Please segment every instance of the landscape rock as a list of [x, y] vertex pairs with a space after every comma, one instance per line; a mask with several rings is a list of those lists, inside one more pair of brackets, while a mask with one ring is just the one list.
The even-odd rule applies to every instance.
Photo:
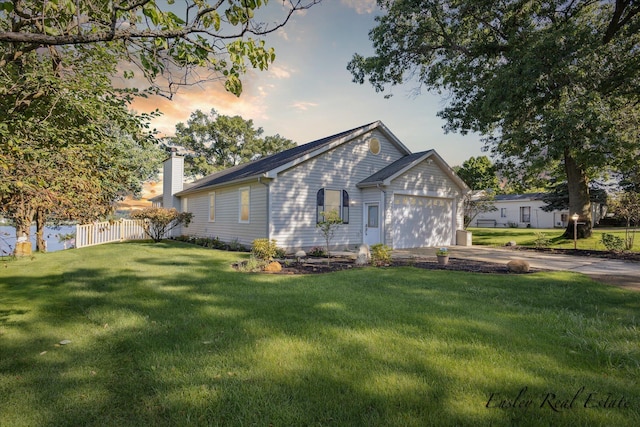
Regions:
[[371, 258], [370, 249], [369, 251], [369, 246], [365, 244], [364, 244], [359, 247], [359, 251], [356, 258], [355, 263], [355, 264], [359, 266], [366, 265], [370, 264]]
[[300, 258], [305, 258], [307, 255], [305, 251], [304, 250], [300, 250], [295, 253], [295, 257], [299, 259]]
[[530, 268], [530, 266], [528, 262], [524, 260], [512, 260], [507, 263], [507, 266], [510, 272], [519, 273], [525, 273], [529, 272]]
[[275, 261], [274, 262], [270, 262], [265, 268], [264, 271], [273, 273], [282, 271], [282, 266], [279, 262]]
[[369, 265], [370, 261], [364, 254], [359, 254], [356, 259], [354, 263], [358, 266], [362, 266]]
[[506, 243], [505, 246], [513, 247], [517, 245], [518, 244], [514, 241], [510, 241]]

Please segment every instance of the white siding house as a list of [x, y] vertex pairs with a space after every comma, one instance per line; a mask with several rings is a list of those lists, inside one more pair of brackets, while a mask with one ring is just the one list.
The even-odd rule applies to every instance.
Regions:
[[[568, 210], [555, 210], [548, 213], [541, 208], [547, 204], [542, 199], [545, 193], [529, 193], [525, 194], [496, 195], [494, 204], [497, 209], [496, 211], [478, 214], [471, 224], [480, 227], [507, 227], [530, 228], [566, 228], [570, 219], [571, 215]], [[596, 203], [592, 203], [592, 226], [596, 224], [600, 219], [600, 205]]]
[[[323, 238], [316, 226], [321, 212], [336, 208], [344, 222], [339, 228], [333, 241], [334, 247], [353, 249], [363, 243], [384, 243], [394, 248], [452, 245], [456, 244], [456, 230], [462, 228], [462, 198], [469, 189], [434, 150], [413, 154], [379, 121], [370, 124], [315, 141], [245, 164], [216, 173], [191, 183], [188, 188], [163, 197], [163, 201], [174, 200], [172, 207], [192, 212], [194, 216], [190, 225], [179, 230], [178, 234], [206, 237], [217, 237], [224, 241], [237, 241], [247, 246], [257, 238], [275, 239], [279, 246], [291, 251], [323, 245]], [[183, 179], [167, 172], [181, 169], [177, 166], [165, 167], [165, 177]], [[171, 156], [166, 162], [182, 162], [179, 156]], [[173, 184], [165, 184], [165, 188], [174, 188]]]

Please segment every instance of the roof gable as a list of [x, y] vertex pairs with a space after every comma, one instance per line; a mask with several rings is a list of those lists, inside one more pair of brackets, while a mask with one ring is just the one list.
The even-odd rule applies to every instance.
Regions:
[[262, 176], [269, 178], [273, 178], [280, 172], [316, 156], [375, 129], [380, 130], [402, 152], [410, 154], [409, 150], [390, 132], [382, 122], [378, 121], [365, 125], [298, 146], [254, 161], [238, 165], [207, 176], [192, 183], [190, 187], [176, 194], [178, 196], [188, 194], [208, 188], [245, 180]]
[[388, 186], [396, 178], [420, 163], [428, 159], [433, 160], [445, 173], [457, 185], [465, 192], [470, 191], [469, 187], [464, 182], [433, 149], [426, 151], [407, 155], [370, 176], [356, 185], [359, 187], [368, 187], [380, 185]]

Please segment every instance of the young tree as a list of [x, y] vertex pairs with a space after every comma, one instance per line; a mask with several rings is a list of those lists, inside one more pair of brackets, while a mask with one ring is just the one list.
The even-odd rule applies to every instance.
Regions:
[[116, 0], [112, 1], [94, 0], [19, 0], [0, 2], [0, 44], [10, 45], [11, 49], [6, 55], [0, 56], [0, 66], [24, 54], [44, 47], [100, 45], [128, 66], [122, 68], [123, 77], [131, 77], [137, 69], [153, 85], [156, 92], [171, 97], [179, 86], [215, 79], [223, 79], [226, 89], [238, 96], [242, 90], [241, 76], [249, 66], [263, 71], [275, 60], [274, 48], [267, 48], [260, 38], [283, 27], [294, 13], [308, 9], [321, 0], [283, 0], [279, 16], [268, 25], [259, 21], [255, 15], [266, 7], [268, 0], [232, 0], [209, 2], [202, 0], [186, 0], [181, 8], [174, 5], [175, 0], [162, 1], [152, 0]]
[[177, 123], [175, 137], [165, 138], [166, 144], [174, 146], [180, 146], [186, 149], [187, 153], [185, 157], [185, 173], [193, 177], [206, 175], [216, 170], [223, 169], [276, 153], [295, 146], [294, 142], [278, 135], [262, 137], [263, 128], [255, 128], [252, 120], [245, 120], [239, 116], [233, 116], [219, 115], [213, 108], [208, 115], [200, 110], [193, 111], [187, 123]]
[[367, 78], [378, 91], [414, 78], [427, 88], [450, 93], [450, 103], [438, 114], [447, 121], [445, 129], [481, 133], [501, 169], [523, 180], [539, 177], [543, 173], [562, 166], [568, 185], [570, 210], [579, 214], [583, 223], [582, 236], [591, 235], [591, 215], [588, 183], [609, 168], [615, 168], [637, 153], [637, 130], [640, 126], [640, 60], [636, 50], [640, 40], [640, 8], [635, 0], [521, 2], [517, 0], [482, 1], [378, 0], [385, 13], [377, 19], [378, 24], [369, 34], [375, 49], [374, 57], [364, 57], [356, 53], [348, 66], [356, 82], [361, 83]]
[[640, 193], [628, 191], [617, 193], [612, 199], [612, 204], [611, 209], [615, 215], [621, 218], [625, 221], [625, 234], [624, 245], [627, 250], [631, 250], [634, 247], [635, 233], [640, 223]]
[[469, 192], [465, 194], [463, 199], [464, 219], [463, 229], [464, 227], [465, 231], [472, 222], [479, 214], [497, 211], [497, 207], [495, 205], [495, 193], [488, 191], [482, 191], [478, 192]]
[[333, 239], [338, 228], [343, 222], [337, 210], [333, 209], [327, 212], [320, 212], [321, 217], [320, 221], [316, 225], [316, 226], [324, 237], [326, 245], [327, 259], [327, 264], [330, 265], [330, 243], [332, 239]]
[[157, 243], [167, 237], [168, 232], [182, 224], [188, 226], [192, 218], [193, 214], [189, 212], [179, 212], [174, 208], [168, 209], [164, 208], [152, 207], [131, 213], [131, 218], [136, 219], [143, 220], [143, 228], [146, 234]]

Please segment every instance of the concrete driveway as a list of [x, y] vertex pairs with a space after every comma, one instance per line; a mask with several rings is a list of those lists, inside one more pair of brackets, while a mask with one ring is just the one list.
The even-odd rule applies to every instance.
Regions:
[[[532, 268], [551, 270], [572, 271], [585, 274], [598, 281], [640, 291], [640, 263], [636, 262], [593, 257], [576, 256], [529, 251], [523, 251], [485, 246], [453, 246], [449, 248], [451, 256], [457, 258], [505, 264], [514, 259], [526, 260]], [[436, 248], [418, 248], [403, 250], [395, 250], [394, 255], [400, 257], [434, 257]]]

